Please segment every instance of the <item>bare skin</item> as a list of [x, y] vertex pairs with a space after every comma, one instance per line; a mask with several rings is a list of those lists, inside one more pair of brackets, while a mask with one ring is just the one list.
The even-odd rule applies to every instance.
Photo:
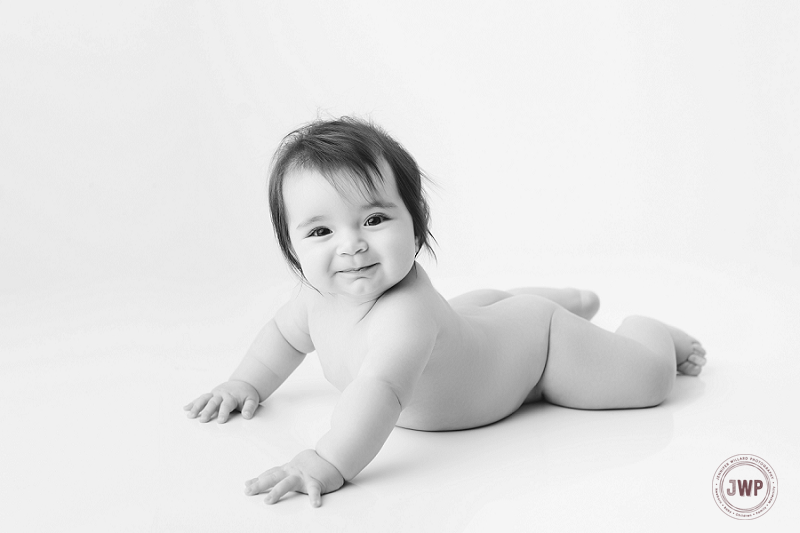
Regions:
[[312, 350], [317, 352], [326, 379], [342, 391], [328, 431], [312, 450], [305, 450], [291, 461], [246, 482], [246, 494], [268, 493], [266, 503], [275, 503], [290, 490], [307, 493], [313, 506], [320, 506], [322, 493], [332, 492], [357, 475], [374, 458], [396, 425], [417, 430], [437, 431], [472, 428], [496, 422], [517, 410], [523, 403], [544, 400], [571, 408], [594, 409], [647, 407], [661, 404], [673, 386], [676, 370], [696, 376], [705, 362], [704, 351], [697, 341], [680, 330], [645, 317], [628, 317], [614, 334], [589, 323], [600, 304], [594, 293], [569, 289], [524, 288], [508, 291], [478, 290], [447, 301], [435, 290], [426, 272], [414, 259], [417, 249], [409, 215], [400, 198], [391, 171], [384, 169], [385, 183], [370, 199], [359, 193], [343, 194], [314, 171], [297, 171], [284, 185], [292, 243], [308, 281], [263, 329], [230, 380], [185, 406], [188, 417], [225, 422], [236, 409], [250, 419], [259, 403], [271, 395]]

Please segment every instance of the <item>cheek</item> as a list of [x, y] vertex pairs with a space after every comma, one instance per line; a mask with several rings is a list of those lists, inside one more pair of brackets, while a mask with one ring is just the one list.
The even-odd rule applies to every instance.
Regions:
[[293, 242], [293, 247], [297, 258], [305, 275], [311, 272], [318, 270], [321, 266], [320, 262], [322, 259], [322, 251], [321, 247], [313, 246], [304, 246], [304, 244], [301, 240], [296, 246]]
[[398, 257], [409, 260], [413, 263], [417, 249], [417, 240], [414, 236], [413, 231], [413, 227], [409, 224], [407, 228], [404, 228], [404, 231], [397, 232], [392, 238], [392, 246], [398, 256]]

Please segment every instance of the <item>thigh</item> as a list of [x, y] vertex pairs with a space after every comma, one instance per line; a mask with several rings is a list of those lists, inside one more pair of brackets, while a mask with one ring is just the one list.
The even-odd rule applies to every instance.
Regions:
[[511, 294], [531, 294], [543, 297], [555, 302], [574, 313], [581, 309], [581, 296], [578, 290], [571, 288], [565, 288], [561, 289], [557, 288], [537, 287], [521, 287], [508, 290]]
[[585, 409], [605, 409], [646, 407], [656, 405], [666, 397], [665, 384], [671, 385], [674, 374], [665, 377], [666, 366], [657, 354], [633, 339], [607, 331], [563, 309], [557, 309], [553, 315], [550, 327], [550, 340], [547, 364], [541, 379], [542, 394], [545, 400], [562, 406]]
[[531, 294], [540, 296], [548, 299], [556, 303], [571, 312], [589, 320], [596, 314], [600, 306], [600, 301], [596, 294], [590, 291], [580, 290], [572, 288], [562, 288], [562, 289], [542, 287], [521, 287], [507, 291], [513, 294]]

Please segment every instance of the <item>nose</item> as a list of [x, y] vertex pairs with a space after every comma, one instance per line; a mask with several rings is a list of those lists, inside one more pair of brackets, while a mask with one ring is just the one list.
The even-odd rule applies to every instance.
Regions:
[[346, 232], [341, 235], [341, 239], [337, 246], [337, 253], [340, 255], [354, 255], [358, 253], [362, 253], [368, 251], [368, 245], [366, 241], [359, 232]]

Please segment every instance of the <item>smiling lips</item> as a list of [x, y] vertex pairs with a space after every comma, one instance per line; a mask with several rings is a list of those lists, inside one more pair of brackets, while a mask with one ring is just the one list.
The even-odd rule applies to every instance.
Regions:
[[358, 268], [355, 268], [344, 270], [339, 271], [339, 273], [345, 274], [349, 274], [365, 272], [366, 271], [377, 265], [377, 263]]

